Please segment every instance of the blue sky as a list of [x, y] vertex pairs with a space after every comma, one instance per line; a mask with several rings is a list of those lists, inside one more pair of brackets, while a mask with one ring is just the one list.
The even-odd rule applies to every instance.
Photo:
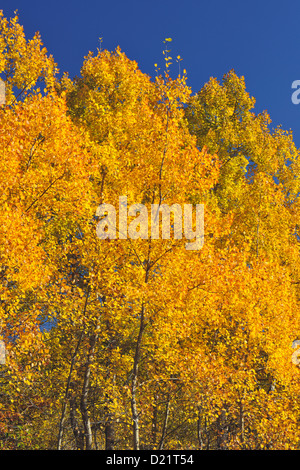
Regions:
[[[40, 31], [44, 44], [55, 59], [61, 71], [68, 71], [71, 77], [79, 75], [84, 56], [91, 50], [96, 52], [99, 45], [99, 37], [103, 38], [103, 49], [113, 50], [119, 45], [129, 58], [137, 61], [141, 70], [150, 75], [155, 75], [154, 62], [163, 66], [163, 39], [170, 36], [173, 40], [171, 44], [173, 58], [179, 54], [183, 58], [182, 65], [188, 71], [188, 83], [196, 93], [212, 75], [221, 80], [223, 75], [233, 68], [237, 74], [245, 77], [247, 90], [256, 100], [256, 113], [266, 109], [272, 118], [272, 127], [281, 124], [284, 129], [292, 129], [296, 145], [300, 148], [300, 105], [294, 105], [291, 100], [293, 91], [291, 85], [294, 80], [300, 80], [300, 0], [255, 0], [251, 1], [235, 0], [184, 0], [140, 0], [113, 1], [93, 0], [52, 0], [48, 2], [37, 0], [2, 0], [0, 6], [6, 17], [11, 17], [16, 8], [28, 39], [32, 37], [35, 31]], [[176, 76], [179, 71], [175, 62], [171, 73]]]

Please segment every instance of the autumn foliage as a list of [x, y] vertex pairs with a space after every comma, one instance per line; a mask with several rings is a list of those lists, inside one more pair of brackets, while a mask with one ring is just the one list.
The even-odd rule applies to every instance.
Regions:
[[[113, 52], [102, 50], [85, 57], [79, 78], [71, 79], [66, 73], [59, 79], [56, 64], [43, 46], [39, 34], [27, 41], [17, 16], [9, 20], [0, 15], [0, 74], [6, 85], [6, 103], [0, 109], [0, 335], [6, 346], [6, 363], [0, 366], [0, 449], [299, 449], [300, 439], [300, 371], [292, 359], [292, 341], [300, 339], [299, 180], [299, 152], [290, 133], [278, 128], [271, 130], [268, 113], [254, 113], [255, 100], [247, 93], [244, 78], [229, 70], [220, 82], [212, 77], [197, 94], [188, 87], [186, 71], [174, 78], [166, 39], [165, 70], [150, 78], [118, 48]], [[119, 196], [126, 196], [129, 204], [205, 204], [205, 243], [200, 251], [185, 250], [185, 239], [98, 239], [96, 209], [103, 201], [119, 208]]]

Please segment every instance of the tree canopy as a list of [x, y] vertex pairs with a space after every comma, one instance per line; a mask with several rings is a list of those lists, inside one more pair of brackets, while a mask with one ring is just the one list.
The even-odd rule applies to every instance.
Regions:
[[[247, 93], [244, 79], [231, 70], [219, 81], [213, 77], [195, 94], [187, 84], [186, 70], [173, 79], [170, 52], [165, 48], [166, 70], [152, 78], [144, 72], [118, 48], [114, 51], [100, 50], [85, 57], [79, 77], [59, 76], [56, 64], [45, 48], [38, 33], [28, 41], [17, 16], [9, 20], [0, 15], [0, 73], [6, 87], [6, 101], [0, 108], [0, 337], [6, 348], [5, 364], [0, 365], [0, 449], [241, 449], [298, 449], [300, 436], [299, 371], [292, 343], [300, 338], [299, 185], [299, 152], [290, 133], [279, 128], [271, 129], [268, 113], [254, 113], [255, 100]], [[127, 205], [142, 204], [151, 213], [151, 205], [204, 204], [204, 246], [199, 250], [187, 250], [185, 237], [179, 238], [123, 237], [100, 239], [96, 234], [98, 205], [105, 203], [113, 205], [120, 216], [119, 196], [127, 197]], [[134, 215], [128, 215], [128, 222], [134, 221]]]

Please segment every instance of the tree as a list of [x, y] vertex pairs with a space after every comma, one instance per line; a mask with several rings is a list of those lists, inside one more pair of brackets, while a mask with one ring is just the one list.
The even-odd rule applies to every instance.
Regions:
[[[1, 371], [1, 448], [116, 449], [271, 449], [298, 448], [299, 436], [299, 369], [291, 362], [293, 340], [299, 336], [299, 246], [298, 153], [291, 136], [280, 129], [270, 132], [268, 114], [256, 115], [251, 111], [254, 101], [245, 91], [245, 82], [231, 71], [225, 75], [222, 86], [213, 78], [194, 97], [184, 74], [172, 79], [170, 51], [165, 47], [166, 71], [153, 80], [121, 51], [89, 53], [83, 64], [80, 77], [56, 79], [53, 59], [42, 49], [39, 35], [27, 42], [17, 17], [9, 21], [1, 17], [1, 63], [5, 69], [8, 92], [7, 105], [1, 108], [1, 219], [0, 240], [1, 274], [0, 310], [2, 331], [8, 353], [7, 362]], [[146, 237], [143, 214], [150, 216], [153, 207], [204, 203], [204, 246], [197, 250], [187, 250], [185, 234], [179, 238], [175, 213], [170, 218], [170, 238], [152, 237], [150, 223]], [[98, 237], [105, 215], [98, 207], [106, 202], [115, 208], [117, 224], [116, 236]], [[37, 68], [30, 72], [27, 60], [35, 53]], [[126, 223], [119, 224], [119, 215], [130, 209]], [[46, 84], [42, 94], [37, 87], [41, 80]]]

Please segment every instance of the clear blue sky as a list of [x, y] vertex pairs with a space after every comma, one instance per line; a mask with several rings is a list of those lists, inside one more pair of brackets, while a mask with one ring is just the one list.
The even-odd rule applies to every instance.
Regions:
[[[266, 109], [272, 118], [272, 127], [280, 123], [284, 129], [293, 129], [295, 143], [300, 148], [300, 105], [294, 105], [291, 100], [292, 90], [291, 85], [294, 80], [300, 80], [300, 0], [255, 0], [251, 1], [239, 0], [180, 0], [117, 0], [113, 1], [93, 0], [53, 0], [49, 1], [31, 0], [2, 0], [0, 6], [6, 17], [13, 16], [13, 12], [17, 9], [27, 37], [32, 37], [35, 31], [40, 31], [44, 43], [48, 50], [54, 57], [61, 71], [69, 71], [71, 77], [79, 75], [84, 56], [91, 50], [96, 52], [99, 45], [99, 37], [103, 37], [103, 48], [113, 50], [119, 45], [128, 57], [137, 61], [142, 71], [150, 75], [154, 75], [154, 63], [163, 64], [163, 39], [170, 36], [173, 40], [171, 44], [173, 57], [179, 54], [183, 57], [182, 67], [188, 71], [189, 84], [196, 93], [211, 76], [220, 78], [233, 67], [237, 74], [245, 77], [247, 89], [256, 99], [256, 113]], [[177, 64], [173, 65], [173, 74], [177, 76]]]

